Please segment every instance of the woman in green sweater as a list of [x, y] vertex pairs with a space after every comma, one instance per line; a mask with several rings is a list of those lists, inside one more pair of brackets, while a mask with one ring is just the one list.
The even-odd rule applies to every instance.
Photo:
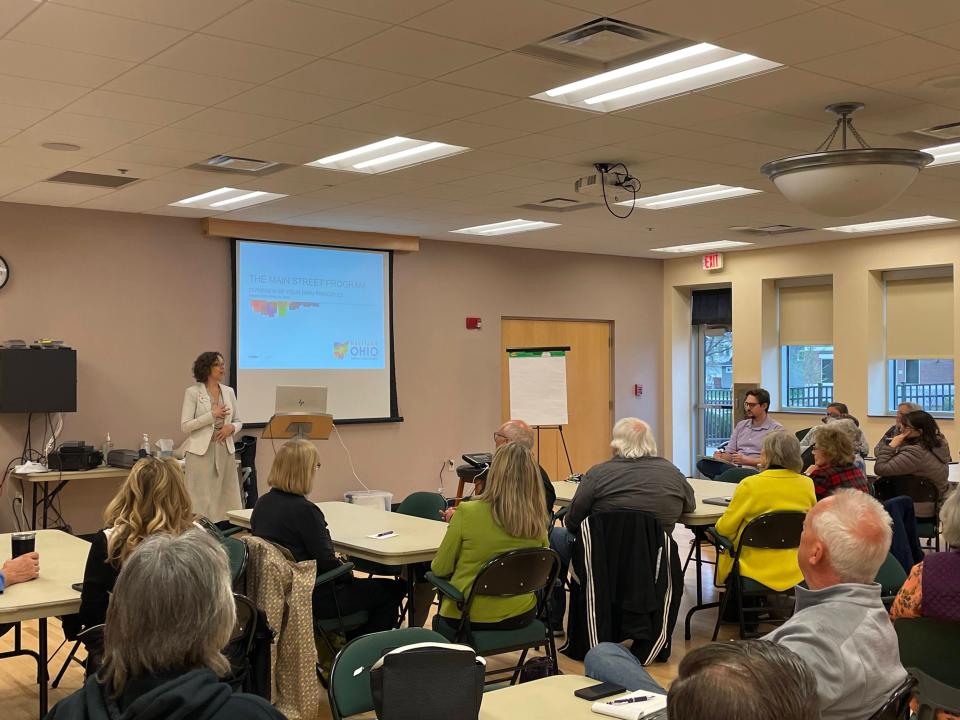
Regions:
[[[508, 551], [524, 548], [548, 547], [547, 530], [544, 514], [544, 492], [537, 465], [528, 449], [512, 441], [500, 447], [493, 458], [482, 496], [475, 501], [461, 504], [453, 515], [446, 534], [430, 569], [437, 575], [449, 579], [451, 584], [466, 595], [484, 564], [493, 558]], [[505, 598], [478, 595], [471, 607], [471, 627], [478, 630], [522, 626], [532, 619], [536, 604], [535, 595], [531, 594]], [[442, 603], [438, 619], [456, 629], [462, 614], [453, 601], [446, 597]]]

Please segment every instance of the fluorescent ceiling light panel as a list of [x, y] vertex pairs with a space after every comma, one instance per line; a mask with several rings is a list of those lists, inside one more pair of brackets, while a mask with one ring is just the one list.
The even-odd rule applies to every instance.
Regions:
[[249, 206], [288, 196], [283, 194], [225, 187], [198, 195], [189, 197], [170, 204], [169, 206], [211, 210], [224, 212]]
[[638, 198], [618, 203], [618, 205], [631, 206], [653, 210], [666, 209], [688, 205], [710, 202], [763, 192], [755, 189], [717, 184], [674, 192]]
[[559, 226], [559, 224], [539, 221], [532, 221], [521, 219], [517, 219], [508, 221], [464, 228], [451, 231], [455, 233], [476, 235], [483, 236], [493, 236], [510, 234], [545, 229]]
[[934, 216], [917, 216], [913, 217], [840, 226], [824, 228], [824, 230], [847, 233], [876, 232], [888, 230], [915, 228], [958, 222], [953, 219]]
[[603, 112], [611, 112], [739, 79], [781, 67], [779, 63], [719, 47], [708, 43], [700, 43], [549, 90], [531, 97], [554, 103]]
[[960, 162], [960, 142], [922, 149], [923, 151], [934, 156], [935, 160], [926, 167], [952, 164]]
[[753, 245], [753, 243], [738, 241], [730, 241], [724, 240], [682, 245], [672, 246], [650, 249], [655, 252], [678, 253], [690, 253], [704, 251], [711, 251], [738, 248]]
[[386, 172], [450, 156], [467, 151], [471, 148], [396, 136], [314, 161], [306, 164], [310, 166], [358, 173], [375, 174]]

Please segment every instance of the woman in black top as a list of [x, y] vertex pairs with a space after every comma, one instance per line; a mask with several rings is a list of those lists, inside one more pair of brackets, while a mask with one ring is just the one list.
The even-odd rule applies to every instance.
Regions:
[[[322, 511], [305, 497], [311, 491], [315, 472], [319, 466], [317, 450], [311, 442], [302, 439], [288, 442], [277, 452], [268, 479], [271, 490], [259, 498], [251, 516], [251, 530], [254, 535], [287, 548], [298, 562], [316, 560], [318, 576], [341, 565], [335, 554], [332, 541]], [[313, 597], [313, 613], [318, 618], [337, 617], [337, 606], [342, 615], [364, 610], [369, 614], [369, 621], [347, 637], [352, 637], [393, 628], [397, 623], [404, 587], [401, 581], [386, 579], [358, 579], [349, 574], [334, 582], [336, 601], [329, 585], [316, 588]]]

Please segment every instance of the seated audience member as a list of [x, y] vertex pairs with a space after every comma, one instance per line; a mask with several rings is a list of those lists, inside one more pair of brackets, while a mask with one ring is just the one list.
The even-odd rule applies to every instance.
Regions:
[[[467, 596], [482, 566], [496, 556], [515, 549], [547, 547], [547, 539], [542, 482], [536, 464], [529, 450], [520, 443], [512, 442], [501, 446], [494, 455], [483, 494], [472, 502], [462, 504], [453, 516], [431, 568], [437, 576], [448, 578], [452, 585]], [[472, 629], [521, 628], [533, 619], [537, 602], [534, 594], [510, 597], [480, 596], [472, 603], [470, 616]], [[462, 615], [461, 610], [453, 600], [444, 597], [436, 621], [456, 629]]]
[[[760, 473], [746, 477], [735, 486], [730, 504], [716, 524], [716, 531], [737, 545], [740, 535], [749, 522], [763, 514], [776, 511], [796, 511], [807, 512], [816, 502], [813, 483], [810, 478], [799, 473], [802, 469], [798, 441], [793, 434], [782, 429], [766, 435], [760, 455]], [[785, 591], [802, 580], [795, 549], [769, 549], [746, 547], [741, 552], [739, 561], [741, 574], [776, 591]], [[724, 584], [734, 564], [730, 553], [718, 555], [717, 584]]]
[[770, 393], [761, 387], [747, 392], [744, 403], [744, 411], [745, 419], [737, 423], [724, 450], [715, 452], [712, 458], [704, 458], [696, 464], [698, 469], [705, 477], [716, 478], [732, 465], [755, 467], [759, 465], [760, 453], [764, 439], [769, 432], [782, 429], [782, 425], [768, 416]]
[[[672, 720], [799, 720], [817, 720], [819, 713], [816, 680], [804, 661], [788, 648], [764, 640], [751, 640], [742, 642], [712, 643], [692, 650], [681, 660], [676, 678], [670, 688], [667, 700], [668, 717]], [[619, 684], [631, 691], [639, 690], [661, 693], [665, 692], [650, 676], [633, 654], [622, 645], [602, 642], [590, 650], [585, 659], [585, 674], [592, 679]]]
[[0, 593], [12, 585], [36, 579], [39, 575], [39, 556], [38, 552], [32, 552], [5, 561], [0, 569]]
[[854, 465], [854, 448], [849, 435], [841, 428], [838, 422], [819, 428], [816, 437], [816, 443], [813, 447], [814, 463], [805, 472], [814, 482], [814, 488], [818, 501], [840, 489], [848, 487], [866, 492], [870, 491], [866, 476], [862, 470]]
[[207, 533], [196, 528], [178, 536], [156, 534], [142, 540], [124, 561], [107, 614], [104, 663], [99, 672], [88, 679], [82, 688], [55, 705], [47, 720], [83, 720], [171, 718], [203, 718], [207, 720], [282, 720], [283, 715], [261, 697], [232, 691], [229, 685], [217, 679], [231, 668], [220, 650], [228, 644], [236, 619], [226, 554]]
[[157, 533], [180, 534], [192, 527], [194, 519], [191, 502], [187, 492], [183, 472], [176, 460], [147, 457], [137, 461], [104, 513], [105, 528], [93, 537], [85, 567], [78, 619], [80, 627], [87, 628], [101, 624], [106, 620], [108, 604], [121, 567], [133, 551], [149, 536]]
[[845, 488], [822, 500], [807, 514], [799, 548], [799, 563], [807, 587], [797, 586], [795, 615], [764, 638], [789, 648], [804, 660], [816, 677], [821, 716], [825, 720], [865, 720], [881, 707], [907, 677], [900, 662], [897, 637], [881, 600], [881, 588], [874, 579], [889, 550], [891, 539], [891, 519], [879, 502], [866, 493]]
[[[522, 420], [512, 419], [502, 424], [494, 433], [494, 441], [496, 450], [509, 442], [516, 442], [522, 445], [532, 452], [534, 445], [534, 433], [530, 426]], [[543, 468], [538, 465], [539, 475], [543, 484], [547, 517], [551, 516], [556, 499], [556, 494], [549, 476]], [[443, 515], [445, 521], [449, 522], [456, 508], [448, 508]]]
[[[904, 414], [901, 424], [901, 432], [892, 438], [888, 444], [879, 448], [873, 470], [878, 477], [911, 475], [926, 478], [937, 488], [942, 499], [949, 488], [949, 470], [947, 466], [951, 459], [949, 446], [945, 437], [941, 434], [935, 419], [925, 411], [915, 411]], [[933, 516], [934, 510], [932, 503], [916, 503], [915, 512], [918, 518]]]
[[898, 404], [895, 423], [884, 433], [874, 450], [874, 457], [879, 456], [880, 449], [889, 444], [894, 437], [902, 433], [903, 417], [910, 412], [922, 411], [924, 409], [919, 404], [911, 402], [903, 402]]
[[[562, 557], [561, 577], [565, 577], [572, 554], [572, 544], [578, 535], [581, 522], [592, 513], [609, 511], [632, 510], [646, 512], [656, 517], [665, 532], [671, 534], [680, 515], [695, 510], [696, 504], [693, 489], [683, 473], [669, 461], [657, 455], [656, 441], [648, 424], [636, 418], [622, 418], [613, 427], [611, 446], [614, 455], [611, 459], [590, 468], [581, 480], [564, 520], [564, 527], [552, 528], [550, 532], [550, 545]], [[558, 588], [553, 596], [552, 619], [557, 630], [564, 614], [565, 598], [562, 588]]]
[[[854, 453], [863, 457], [869, 456], [870, 448], [865, 435], [861, 429], [857, 418], [850, 414], [846, 404], [835, 402], [828, 405], [825, 410], [825, 414], [821, 419], [821, 424], [826, 424], [843, 419], [851, 420], [856, 428], [856, 434], [854, 446]], [[814, 439], [816, 432], [823, 425], [811, 427], [800, 443], [801, 454], [814, 444]]]
[[914, 566], [894, 602], [890, 614], [893, 619], [904, 618], [927, 617], [953, 622], [960, 622], [960, 492], [954, 491], [943, 504], [940, 511], [941, 526], [947, 552], [926, 554], [923, 561]]
[[[317, 576], [340, 566], [322, 510], [304, 496], [312, 491], [314, 474], [319, 467], [319, 455], [315, 446], [304, 438], [286, 442], [277, 452], [267, 480], [271, 490], [259, 498], [251, 516], [252, 534], [288, 549], [296, 562], [315, 560]], [[349, 638], [395, 627], [399, 616], [399, 608], [404, 592], [404, 585], [400, 580], [378, 578], [362, 579], [347, 575], [335, 581], [333, 590], [327, 585], [314, 588], [313, 611], [316, 618], [330, 618], [366, 610], [369, 616], [368, 622], [349, 634]]]

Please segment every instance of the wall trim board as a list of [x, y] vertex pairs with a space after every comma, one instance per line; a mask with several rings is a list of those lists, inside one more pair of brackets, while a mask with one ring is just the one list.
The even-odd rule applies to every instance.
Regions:
[[330, 246], [380, 250], [391, 250], [397, 252], [418, 252], [420, 248], [420, 237], [308, 227], [259, 222], [247, 222], [216, 218], [204, 218], [201, 222], [202, 233], [207, 236]]

